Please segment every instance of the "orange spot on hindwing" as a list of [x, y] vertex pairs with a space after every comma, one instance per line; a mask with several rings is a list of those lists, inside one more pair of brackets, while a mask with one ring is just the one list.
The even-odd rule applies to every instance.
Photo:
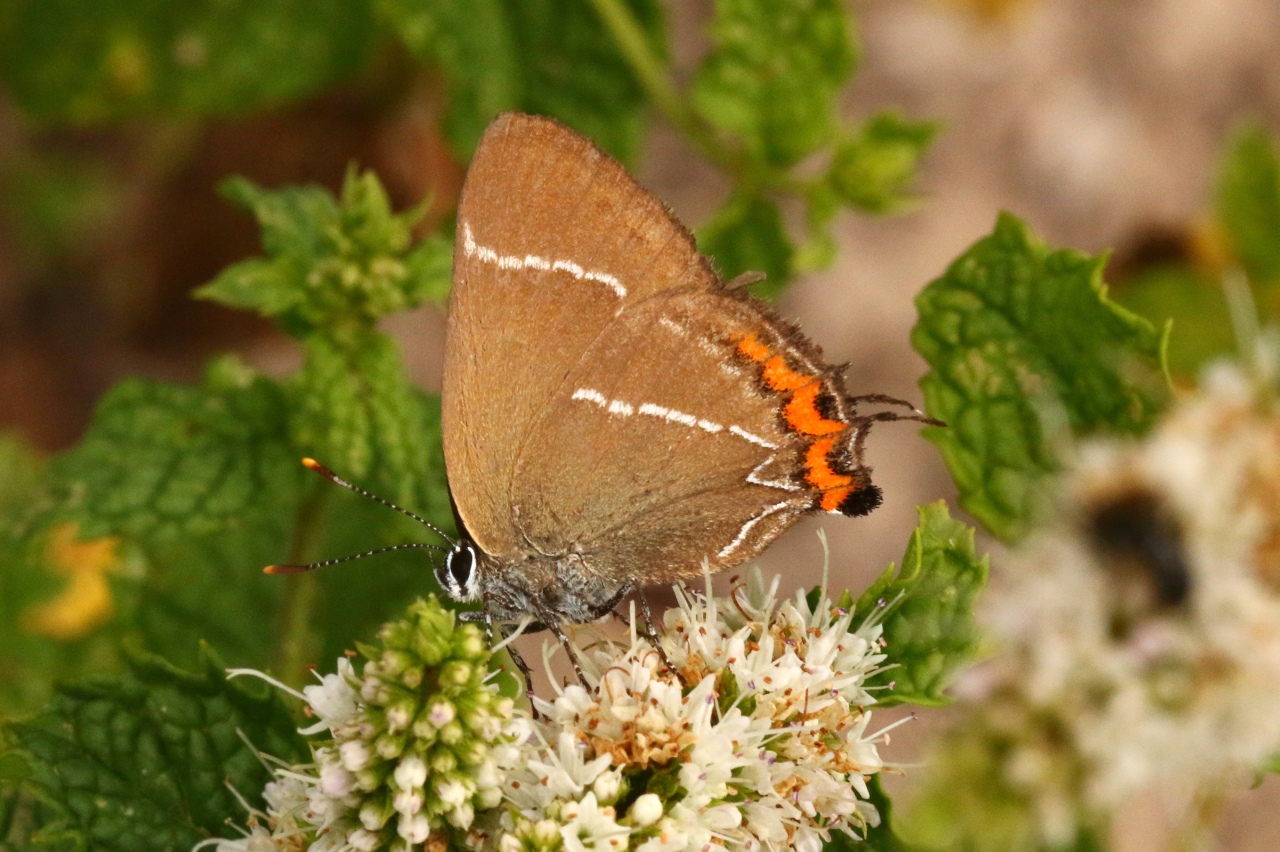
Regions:
[[771, 389], [779, 392], [796, 390], [814, 381], [814, 379], [792, 370], [781, 355], [776, 355], [765, 362], [762, 376], [765, 382]]
[[801, 434], [817, 436], [828, 435], [842, 431], [847, 428], [847, 424], [840, 421], [829, 419], [823, 415], [819, 408], [819, 395], [824, 389], [821, 382], [813, 378], [808, 383], [794, 392], [790, 401], [783, 410], [783, 416], [790, 427]]
[[815, 489], [825, 492], [850, 485], [853, 480], [851, 476], [838, 473], [831, 467], [830, 457], [835, 445], [835, 437], [825, 437], [814, 441], [807, 450], [805, 459], [806, 479]]
[[823, 378], [796, 370], [788, 362], [783, 352], [776, 352], [753, 333], [748, 333], [737, 340], [738, 354], [761, 366], [760, 380], [767, 389], [787, 399], [779, 412], [788, 430], [798, 435], [813, 439], [804, 452], [802, 472], [804, 481], [816, 494], [816, 507], [826, 511], [854, 515], [865, 514], [880, 503], [880, 490], [869, 481], [866, 470], [857, 464], [850, 466], [846, 444], [850, 425], [842, 419], [837, 403]]
[[755, 335], [749, 333], [740, 340], [737, 347], [739, 352], [751, 360], [759, 362], [763, 362], [769, 355], [770, 350], [763, 344], [759, 342]]

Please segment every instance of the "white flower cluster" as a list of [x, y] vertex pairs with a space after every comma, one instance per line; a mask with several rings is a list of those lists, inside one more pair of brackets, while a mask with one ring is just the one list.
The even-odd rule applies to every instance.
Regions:
[[[1204, 391], [1178, 404], [1150, 436], [1139, 442], [1086, 444], [1069, 474], [1057, 522], [1016, 550], [986, 599], [986, 622], [1003, 652], [960, 682], [972, 715], [956, 734], [982, 738], [998, 760], [998, 782], [1030, 804], [1042, 843], [1067, 843], [1091, 814], [1104, 815], [1137, 791], [1157, 787], [1168, 793], [1216, 793], [1245, 777], [1280, 748], [1280, 478], [1280, 411], [1237, 373], [1227, 370], [1209, 378]], [[950, 756], [977, 752], [953, 739]]]
[[[679, 606], [666, 614], [663, 648], [676, 670], [668, 670], [657, 650], [633, 632], [627, 645], [601, 639], [580, 651], [592, 687], [565, 686], [549, 701], [535, 699], [541, 718], [532, 721], [477, 678], [482, 655], [472, 626], [453, 627], [452, 615], [420, 602], [407, 619], [384, 628], [382, 649], [361, 649], [369, 660], [359, 674], [349, 660], [300, 695], [318, 721], [302, 733], [323, 736], [308, 766], [275, 768], [264, 813], [253, 809], [241, 839], [205, 841], [222, 852], [417, 850], [464, 846], [490, 850], [636, 850], [666, 852], [707, 848], [818, 850], [834, 831], [856, 835], [879, 822], [867, 788], [868, 777], [884, 768], [876, 746], [887, 739], [886, 730], [869, 734], [867, 677], [883, 669], [878, 609], [869, 618], [833, 604], [823, 592], [778, 603], [776, 579], [767, 587], [754, 570], [747, 584], [724, 599], [677, 589]], [[414, 638], [423, 629], [435, 639]]]
[[855, 614], [836, 606], [822, 593], [811, 607], [804, 594], [778, 605], [776, 580], [767, 588], [754, 570], [747, 585], [720, 599], [678, 589], [678, 607], [666, 613], [663, 646], [676, 671], [669, 671], [650, 644], [633, 633], [629, 646], [620, 647], [604, 639], [581, 652], [592, 689], [575, 684], [560, 689], [552, 701], [536, 701], [542, 717], [520, 763], [504, 782], [507, 805], [477, 822], [470, 839], [477, 847], [503, 850], [633, 850], [671, 852], [722, 845], [735, 849], [820, 849], [833, 830], [857, 834], [879, 819], [867, 796], [866, 778], [885, 767], [876, 750], [885, 733], [868, 734], [870, 696], [863, 683], [882, 666], [879, 622], [871, 617], [854, 628]]
[[455, 615], [433, 600], [414, 603], [405, 618], [382, 629], [378, 648], [361, 648], [367, 660], [359, 674], [349, 659], [339, 659], [337, 671], [299, 693], [317, 722], [300, 733], [327, 737], [312, 747], [312, 765], [274, 768], [275, 780], [263, 791], [268, 807], [264, 814], [252, 809], [247, 835], [237, 840], [206, 841], [220, 852], [307, 849], [317, 852], [365, 852], [446, 847], [447, 825], [462, 831], [470, 827], [477, 809], [493, 808], [501, 802], [504, 769], [520, 758], [516, 743], [529, 738], [528, 717], [516, 716], [512, 700], [501, 698], [488, 676], [489, 651], [479, 627], [455, 623]]

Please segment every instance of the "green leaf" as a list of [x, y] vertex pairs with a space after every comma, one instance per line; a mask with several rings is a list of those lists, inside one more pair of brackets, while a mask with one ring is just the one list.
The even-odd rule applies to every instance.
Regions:
[[[587, 136], [623, 162], [634, 162], [644, 137], [646, 101], [639, 84], [589, 0], [484, 0], [463, 4], [439, 0], [380, 0], [378, 7], [414, 54], [440, 67], [449, 80], [451, 92], [444, 126], [456, 152], [464, 158], [470, 155], [488, 123], [502, 110], [516, 110], [555, 117]], [[656, 53], [662, 54], [665, 41], [661, 4], [655, 0], [624, 0], [623, 5], [640, 26]]]
[[777, 296], [790, 280], [794, 252], [777, 205], [769, 199], [759, 196], [735, 195], [707, 222], [699, 229], [698, 240], [701, 251], [713, 260], [721, 275], [727, 280], [745, 272], [763, 272], [767, 276], [764, 282], [752, 288], [756, 295], [766, 297]]
[[285, 558], [296, 513], [292, 506], [266, 511], [255, 517], [241, 529], [231, 528], [218, 532], [147, 543], [138, 548], [142, 571], [135, 575], [128, 573], [111, 583], [118, 618], [113, 633], [123, 635], [181, 665], [195, 665], [201, 642], [208, 642], [225, 659], [238, 666], [266, 667], [275, 659], [281, 639], [279, 609], [287, 588], [278, 577], [264, 575], [262, 567]]
[[376, 34], [368, 4], [360, 2], [316, 3], [305, 0], [190, 0], [178, 4], [145, 0], [99, 0], [90, 4], [69, 0], [11, 0], [0, 7], [0, 79], [24, 111], [46, 120], [78, 123], [110, 121], [150, 112], [192, 116], [239, 111], [306, 96], [354, 73], [367, 62]]
[[185, 673], [155, 655], [133, 653], [127, 671], [117, 675], [88, 677], [59, 687], [57, 696], [37, 718], [8, 727], [6, 738], [26, 765], [21, 782], [57, 812], [32, 838], [37, 844], [45, 838], [96, 850], [172, 850], [185, 852], [202, 839], [226, 834], [226, 819], [246, 816], [232, 789], [261, 809], [261, 791], [271, 776], [254, 749], [295, 765], [308, 759], [308, 749], [275, 690], [260, 681], [228, 680], [222, 665], [211, 652], [205, 652], [198, 673]]
[[1236, 353], [1238, 348], [1229, 308], [1220, 282], [1189, 265], [1162, 265], [1141, 272], [1131, 280], [1115, 287], [1115, 299], [1129, 309], [1153, 322], [1170, 322], [1168, 365], [1172, 375], [1193, 379], [1208, 361]]
[[414, 55], [439, 67], [449, 79], [449, 102], [443, 121], [443, 128], [458, 154], [465, 157], [473, 150], [487, 124], [500, 112], [517, 108], [520, 94], [520, 67], [513, 29], [503, 0], [474, 0], [465, 4], [445, 0], [378, 0], [376, 8]]
[[[13, 769], [7, 768], [5, 759], [0, 757], [0, 850], [7, 852], [34, 848], [33, 835], [44, 825], [58, 818], [56, 809], [36, 795], [20, 786], [17, 779], [26, 775], [25, 765], [14, 755], [10, 759], [15, 765]], [[70, 852], [76, 847], [70, 842], [61, 843], [49, 841], [40, 844], [39, 848], [45, 852]]]
[[887, 688], [876, 695], [880, 706], [892, 706], [905, 703], [934, 706], [946, 703], [945, 690], [952, 674], [973, 655], [979, 639], [973, 620], [974, 601], [988, 578], [988, 559], [975, 553], [973, 529], [949, 516], [945, 503], [941, 501], [918, 508], [920, 522], [910, 540], [899, 571], [891, 565], [859, 598], [855, 611], [868, 613], [879, 607], [890, 608], [884, 620], [884, 637], [890, 662], [896, 665], [872, 678], [873, 685]]
[[[183, 663], [194, 658], [199, 639], [209, 640], [238, 663], [262, 665], [272, 656], [280, 585], [261, 575], [261, 567], [282, 558], [306, 475], [290, 442], [284, 389], [228, 358], [214, 363], [201, 387], [183, 387], [129, 379], [104, 396], [82, 443], [50, 465], [50, 493], [12, 555], [0, 554], [0, 582], [8, 593], [0, 610], [0, 631], [11, 634], [21, 653], [0, 696], [10, 706], [23, 707], [47, 690], [48, 676], [116, 664], [112, 642], [124, 634]], [[116, 536], [114, 565], [55, 564], [49, 536], [70, 521], [85, 540]], [[83, 626], [46, 635], [31, 620], [36, 607], [62, 609]], [[100, 614], [78, 613], [76, 597], [63, 597], [63, 588], [90, 579], [101, 591]]]
[[360, 481], [393, 501], [411, 503], [429, 511], [448, 506], [440, 446], [438, 404], [414, 387], [407, 379], [396, 342], [377, 332], [367, 331], [336, 340], [316, 335], [305, 339], [306, 363], [289, 386], [293, 400], [290, 426], [295, 445], [347, 478]]
[[904, 188], [914, 178], [919, 160], [929, 145], [938, 128], [934, 122], [911, 122], [892, 110], [873, 116], [853, 135], [841, 141], [837, 146], [828, 177], [833, 188], [842, 201], [873, 213], [887, 213], [902, 206]]
[[0, 547], [10, 542], [29, 511], [38, 489], [41, 464], [33, 447], [16, 434], [0, 432]]
[[412, 228], [421, 217], [421, 208], [395, 215], [382, 186], [371, 172], [348, 171], [339, 202], [321, 187], [298, 187], [266, 191], [239, 177], [224, 183], [223, 193], [252, 211], [261, 225], [263, 246], [268, 256], [233, 264], [195, 295], [278, 319], [286, 330], [299, 337], [320, 327], [338, 330], [371, 326], [381, 316], [415, 307], [428, 297], [441, 301], [447, 292], [451, 247], [446, 239], [437, 235], [412, 246]]
[[911, 343], [931, 367], [921, 381], [928, 413], [949, 423], [949, 428], [928, 428], [925, 434], [939, 446], [959, 488], [961, 505], [1006, 542], [1018, 538], [1038, 513], [1047, 475], [1059, 465], [1053, 446], [1055, 429], [1068, 429], [1075, 437], [1096, 433], [1142, 434], [1167, 402], [1168, 390], [1163, 371], [1167, 333], [1109, 301], [1101, 275], [1103, 260], [1068, 250], [1052, 251], [1030, 235], [1024, 224], [1002, 213], [991, 236], [979, 240], [917, 297], [919, 317]]
[[1219, 177], [1217, 212], [1232, 249], [1256, 284], [1274, 284], [1280, 281], [1280, 162], [1273, 142], [1263, 126], [1251, 125], [1240, 130], [1234, 140]]
[[296, 455], [288, 443], [285, 399], [281, 388], [228, 358], [212, 365], [202, 386], [193, 388], [129, 379], [116, 386], [101, 400], [82, 443], [54, 463], [52, 473], [58, 485], [57, 519], [77, 520], [83, 537], [122, 535], [144, 538], [183, 536], [252, 526], [256, 514], [288, 513], [299, 491], [300, 473]]
[[751, 160], [775, 166], [788, 167], [834, 139], [838, 123], [835, 99], [854, 69], [856, 59], [850, 16], [841, 0], [809, 0], [783, 4], [766, 0], [717, 0], [715, 17], [709, 28], [714, 48], [698, 70], [690, 91], [694, 107], [714, 126], [739, 138]]

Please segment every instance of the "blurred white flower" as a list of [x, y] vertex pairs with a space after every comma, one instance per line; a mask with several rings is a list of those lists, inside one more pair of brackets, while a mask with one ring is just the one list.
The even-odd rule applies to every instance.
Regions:
[[[1064, 495], [1053, 522], [1015, 549], [985, 598], [984, 619], [999, 646], [997, 655], [959, 681], [958, 691], [966, 700], [966, 716], [943, 749], [942, 785], [985, 771], [994, 785], [1028, 803], [1037, 844], [1065, 844], [1138, 791], [1154, 788], [1179, 796], [1214, 794], [1249, 778], [1280, 746], [1280, 487], [1280, 410], [1271, 391], [1260, 392], [1235, 370], [1218, 370], [1199, 393], [1176, 404], [1152, 433], [1140, 442], [1086, 442], [1064, 478]], [[989, 814], [973, 817], [990, 838], [994, 819]], [[995, 765], [980, 770], [980, 754]], [[1008, 848], [991, 842], [978, 848]]]

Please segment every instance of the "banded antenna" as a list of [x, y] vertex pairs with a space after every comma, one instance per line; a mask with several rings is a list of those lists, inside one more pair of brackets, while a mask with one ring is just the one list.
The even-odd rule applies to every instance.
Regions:
[[[451, 545], [455, 544], [454, 540], [435, 525], [418, 515], [345, 480], [328, 468], [312, 458], [302, 458], [302, 465], [338, 485], [411, 518], [434, 532]], [[351, 561], [365, 557], [393, 551], [411, 549], [428, 549], [448, 552], [449, 548], [427, 543], [405, 543], [375, 549], [342, 557], [305, 564], [275, 564], [266, 566], [263, 571], [268, 574], [296, 574]]]

